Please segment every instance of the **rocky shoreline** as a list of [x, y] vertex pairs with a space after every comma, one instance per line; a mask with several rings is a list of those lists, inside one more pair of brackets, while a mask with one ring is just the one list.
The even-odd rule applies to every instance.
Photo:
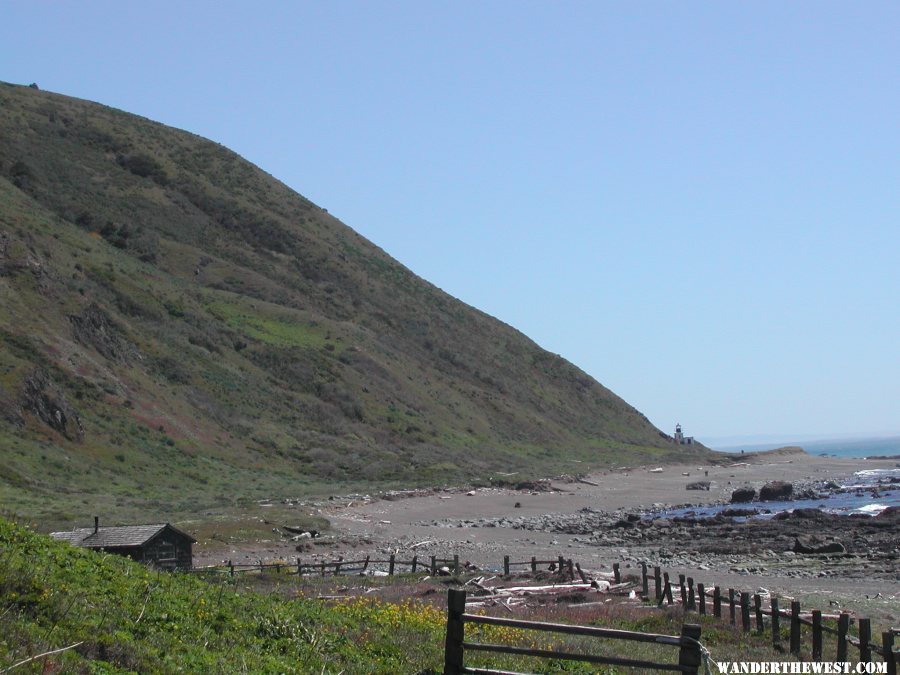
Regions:
[[[672, 573], [685, 573], [710, 585], [750, 589], [766, 588], [785, 596], [817, 595], [817, 603], [841, 602], [841, 607], [864, 601], [868, 610], [900, 619], [900, 519], [895, 508], [879, 516], [838, 516], [815, 509], [798, 509], [794, 515], [748, 520], [748, 512], [777, 508], [777, 503], [758, 502], [728, 505], [735, 489], [760, 488], [776, 479], [791, 483], [795, 497], [844, 498], [843, 488], [859, 470], [894, 471], [898, 463], [887, 460], [866, 461], [813, 457], [801, 452], [779, 452], [726, 465], [625, 468], [593, 474], [584, 478], [473, 488], [441, 488], [333, 498], [310, 506], [333, 525], [329, 533], [305, 543], [274, 539], [261, 545], [229, 546], [227, 553], [212, 550], [206, 555], [231, 558], [328, 560], [397, 554], [401, 559], [459, 556], [460, 561], [490, 572], [502, 569], [504, 555], [514, 560], [572, 558], [586, 570], [604, 572], [617, 562], [625, 573], [636, 572], [641, 562], [659, 566]], [[691, 491], [689, 483], [710, 481], [710, 490]], [[700, 518], [703, 511], [729, 509], [714, 518]], [[871, 503], [873, 485], [861, 503]]]
[[[833, 514], [817, 508], [799, 508], [759, 519], [752, 517], [768, 513], [767, 500], [750, 503], [744, 498], [734, 499], [735, 494], [749, 490], [742, 488], [733, 493], [732, 502], [741, 506], [724, 508], [711, 517], [699, 517], [692, 509], [701, 505], [659, 506], [650, 510], [622, 509], [608, 511], [586, 506], [573, 513], [551, 513], [527, 516], [419, 521], [418, 525], [437, 529], [458, 528], [497, 528], [568, 535], [568, 545], [627, 550], [622, 560], [652, 562], [665, 566], [684, 566], [701, 570], [725, 566], [733, 573], [803, 577], [837, 577], [900, 580], [900, 507], [887, 508], [877, 516]], [[833, 480], [796, 484], [780, 481], [767, 484], [759, 492], [769, 500], [790, 498], [826, 500], [834, 495], [860, 490], [854, 487], [845, 488]], [[880, 496], [880, 490], [893, 488], [899, 479], [891, 478], [866, 488], [874, 500]], [[661, 515], [671, 511], [683, 511], [684, 515], [669, 517]]]

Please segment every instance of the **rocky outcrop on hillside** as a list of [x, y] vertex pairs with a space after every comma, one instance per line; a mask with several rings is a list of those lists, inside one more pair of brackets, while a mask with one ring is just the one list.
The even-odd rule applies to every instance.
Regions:
[[120, 329], [97, 303], [90, 303], [80, 314], [69, 317], [72, 327], [74, 339], [81, 344], [92, 347], [103, 356], [112, 361], [122, 364], [128, 364], [139, 356], [137, 349], [124, 337]]
[[46, 425], [55, 430], [71, 441], [80, 442], [84, 437], [84, 431], [79, 414], [68, 402], [61, 387], [56, 384], [44, 370], [37, 370], [26, 378], [22, 394], [22, 408], [33, 414]]

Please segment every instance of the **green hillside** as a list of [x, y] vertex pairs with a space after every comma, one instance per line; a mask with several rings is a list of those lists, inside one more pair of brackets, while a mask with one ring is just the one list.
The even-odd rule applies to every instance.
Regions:
[[632, 407], [569, 362], [540, 348], [520, 332], [453, 298], [409, 271], [328, 213], [219, 144], [111, 108], [26, 87], [0, 83], [0, 502], [20, 513], [52, 521], [84, 520], [86, 513], [164, 516], [232, 505], [242, 500], [294, 496], [340, 484], [424, 484], [488, 478], [493, 471], [536, 473], [579, 472], [593, 466], [684, 458], [707, 451], [675, 445]]

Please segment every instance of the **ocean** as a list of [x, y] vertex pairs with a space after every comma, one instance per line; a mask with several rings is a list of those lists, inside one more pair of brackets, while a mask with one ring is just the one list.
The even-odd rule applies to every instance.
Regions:
[[873, 516], [877, 515], [890, 506], [900, 507], [900, 482], [888, 483], [892, 478], [900, 481], [900, 468], [860, 470], [840, 483], [844, 491], [825, 494], [817, 499], [800, 499], [789, 501], [756, 502], [741, 504], [725, 504], [701, 505], [649, 512], [645, 517], [663, 517], [667, 518], [688, 516], [696, 518], [704, 518], [713, 517], [722, 510], [732, 508], [745, 509], [756, 509], [761, 512], [753, 518], [771, 518], [778, 513], [799, 508], [815, 508], [830, 513], [841, 515], [859, 514]]
[[842, 491], [830, 493], [816, 499], [801, 499], [785, 502], [755, 502], [751, 504], [698, 506], [674, 509], [653, 513], [653, 517], [666, 517], [689, 516], [702, 518], [715, 516], [719, 511], [728, 508], [756, 508], [762, 512], [756, 518], [770, 518], [779, 512], [792, 510], [796, 508], [816, 508], [832, 513], [844, 515], [859, 514], [874, 516], [889, 507], [900, 507], [900, 435], [891, 437], [817, 440], [812, 441], [753, 444], [714, 448], [721, 451], [732, 452], [766, 450], [789, 446], [800, 446], [810, 455], [850, 458], [881, 457], [897, 457], [897, 462], [889, 468], [867, 469], [863, 460], [853, 475], [841, 481]]
[[840, 457], [857, 458], [883, 456], [895, 456], [900, 457], [900, 436], [888, 437], [839, 439], [828, 439], [800, 441], [787, 441], [768, 443], [753, 443], [738, 445], [719, 446], [713, 445], [714, 449], [727, 452], [753, 451], [773, 449], [788, 446], [799, 446], [812, 455], [826, 455]]

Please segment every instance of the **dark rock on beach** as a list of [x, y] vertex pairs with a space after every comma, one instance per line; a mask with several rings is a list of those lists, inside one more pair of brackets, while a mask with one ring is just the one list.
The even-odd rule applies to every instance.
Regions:
[[879, 521], [888, 521], [900, 524], [900, 507], [893, 506], [884, 510], [874, 518]]
[[813, 534], [799, 535], [795, 538], [794, 545], [792, 550], [796, 553], [807, 554], [844, 553], [846, 549], [841, 542], [831, 537]]
[[798, 508], [792, 510], [779, 512], [774, 515], [772, 520], [777, 521], [783, 521], [797, 518], [806, 519], [825, 519], [830, 517], [830, 515], [818, 509], [812, 508]]
[[753, 501], [756, 496], [756, 490], [752, 488], [740, 488], [735, 490], [734, 490], [731, 496], [731, 503], [748, 503]]
[[724, 518], [747, 517], [758, 515], [760, 511], [754, 508], [729, 508], [720, 511], [719, 515]]
[[785, 501], [792, 499], [793, 489], [793, 484], [783, 481], [774, 481], [767, 484], [760, 489], [759, 497], [760, 501]]

